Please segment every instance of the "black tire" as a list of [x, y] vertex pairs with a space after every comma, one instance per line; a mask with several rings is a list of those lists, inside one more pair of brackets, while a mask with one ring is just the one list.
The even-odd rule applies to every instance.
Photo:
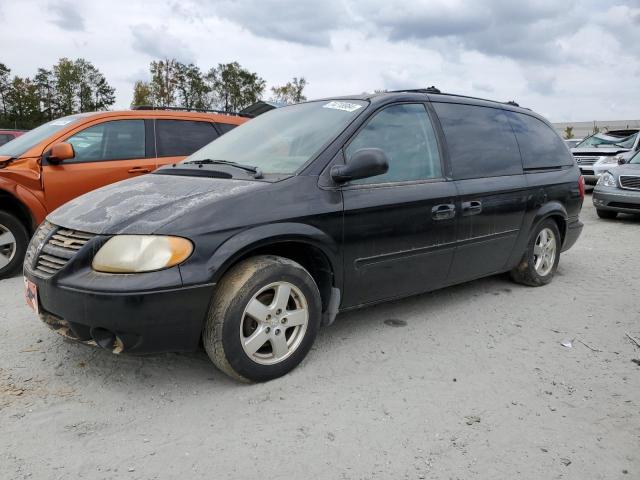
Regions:
[[[27, 231], [23, 224], [13, 215], [4, 211], [0, 211], [0, 234], [5, 233], [8, 231], [12, 234], [15, 240], [15, 246], [12, 254], [9, 246], [0, 246], [0, 254], [5, 258], [9, 257], [12, 259], [5, 265], [0, 267], [0, 279], [10, 277], [19, 271], [22, 267], [29, 239]], [[6, 262], [0, 257], [0, 266]]]
[[614, 219], [618, 216], [618, 212], [608, 210], [596, 209], [597, 216], [600, 218], [605, 219]]
[[[265, 255], [249, 258], [232, 267], [225, 275], [216, 288], [203, 331], [203, 343], [206, 351], [213, 363], [222, 371], [233, 378], [242, 381], [264, 382], [282, 376], [296, 367], [305, 357], [313, 344], [321, 323], [321, 298], [316, 284], [311, 276], [302, 266], [291, 260], [282, 257]], [[277, 363], [267, 365], [254, 361], [244, 349], [241, 340], [245, 309], [254, 296], [266, 287], [276, 282], [286, 282], [296, 287], [303, 294], [308, 310], [308, 319], [306, 328], [297, 346], [290, 355]], [[268, 343], [267, 349], [274, 348], [272, 355], [276, 356], [274, 344]]]
[[[532, 234], [528, 242], [526, 250], [519, 265], [510, 272], [511, 277], [514, 282], [530, 286], [542, 286], [551, 282], [556, 272], [560, 256], [561, 244], [561, 236], [556, 222], [551, 219], [546, 219], [537, 225]], [[544, 229], [548, 229], [552, 231], [555, 243], [555, 255], [552, 266], [549, 272], [543, 275], [538, 272], [535, 267], [535, 259], [534, 248], [539, 235]]]

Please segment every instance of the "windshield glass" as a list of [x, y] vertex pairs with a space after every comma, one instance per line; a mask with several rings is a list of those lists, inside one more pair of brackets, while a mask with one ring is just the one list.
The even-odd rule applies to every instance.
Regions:
[[630, 159], [628, 163], [633, 164], [640, 164], [640, 151], [639, 151]]
[[5, 144], [0, 147], [0, 156], [19, 157], [33, 147], [43, 140], [68, 126], [72, 123], [78, 120], [80, 116], [76, 115], [59, 118], [46, 123], [28, 132]]
[[632, 148], [639, 132], [633, 134], [625, 137], [620, 137], [604, 134], [597, 134], [587, 138], [575, 147], [593, 147], [601, 145], [604, 146], [610, 145], [615, 146], [620, 146], [626, 148]]
[[366, 108], [367, 102], [355, 100], [318, 101], [288, 106], [273, 110], [257, 117], [225, 134], [185, 159], [185, 163], [207, 159], [229, 161], [257, 167], [264, 173], [290, 174], [295, 172], [316, 154]]

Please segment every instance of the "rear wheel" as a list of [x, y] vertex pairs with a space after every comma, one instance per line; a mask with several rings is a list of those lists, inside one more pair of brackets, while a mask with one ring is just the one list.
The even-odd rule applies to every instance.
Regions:
[[22, 266], [29, 238], [26, 229], [18, 219], [8, 212], [0, 211], [0, 278], [5, 278], [10, 276], [17, 272]]
[[599, 218], [606, 219], [614, 219], [618, 216], [618, 212], [608, 210], [596, 209], [596, 212]]
[[534, 231], [527, 246], [527, 249], [519, 265], [511, 271], [511, 277], [514, 281], [530, 286], [541, 286], [550, 283], [557, 269], [560, 255], [561, 243], [561, 239], [558, 227], [555, 221], [548, 219], [540, 223]]
[[223, 277], [216, 290], [203, 333], [203, 342], [208, 355], [219, 369], [234, 378], [246, 381], [266, 381], [286, 374], [298, 365], [307, 354], [315, 339], [321, 320], [321, 302], [318, 289], [312, 277], [302, 266], [286, 258], [274, 256], [257, 256], [243, 261], [234, 267]]

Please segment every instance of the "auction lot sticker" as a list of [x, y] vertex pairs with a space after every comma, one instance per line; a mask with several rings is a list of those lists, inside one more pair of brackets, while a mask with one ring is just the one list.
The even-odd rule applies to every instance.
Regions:
[[37, 289], [37, 285], [29, 280], [24, 276], [25, 292], [25, 298], [27, 305], [33, 309], [37, 315], [39, 312], [39, 306]]
[[323, 108], [327, 108], [345, 111], [348, 112], [352, 112], [361, 108], [362, 108], [362, 105], [347, 102], [339, 101], [331, 101], [324, 105], [323, 104]]

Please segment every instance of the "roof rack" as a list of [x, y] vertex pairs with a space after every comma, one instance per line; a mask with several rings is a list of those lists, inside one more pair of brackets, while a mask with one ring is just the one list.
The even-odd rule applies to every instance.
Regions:
[[452, 93], [443, 92], [434, 86], [432, 86], [425, 89], [409, 89], [395, 90], [388, 93], [402, 93], [407, 92], [433, 94], [438, 94], [478, 100], [488, 101], [523, 108], [531, 110], [525, 107], [521, 107], [516, 101], [512, 100], [505, 102], [501, 102], [493, 100], [486, 99], [478, 97], [464, 95]]
[[131, 108], [133, 110], [155, 110], [178, 111], [189, 111], [207, 113], [213, 113], [217, 114], [253, 118], [253, 115], [243, 113], [235, 112], [228, 112], [219, 110], [209, 109], [190, 108], [184, 107], [161, 106], [145, 105], [139, 105]]

